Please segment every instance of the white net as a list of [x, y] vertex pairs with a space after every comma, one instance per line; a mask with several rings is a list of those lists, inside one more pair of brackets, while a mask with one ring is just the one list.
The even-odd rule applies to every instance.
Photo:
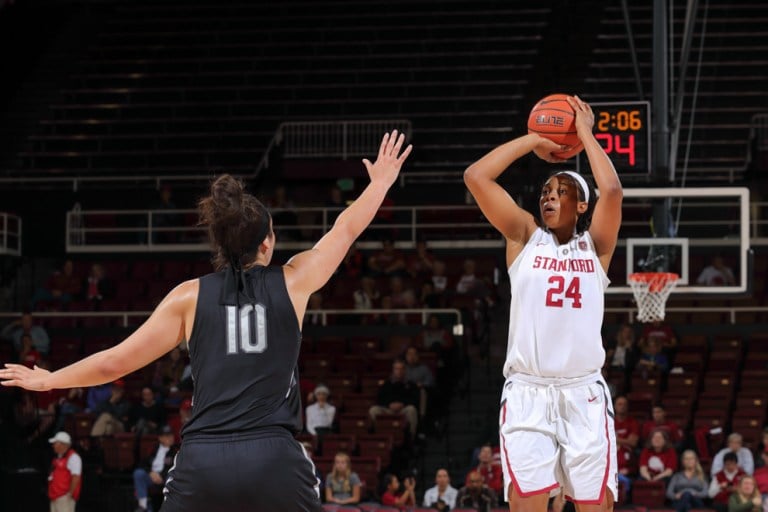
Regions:
[[664, 320], [665, 316], [665, 304], [672, 290], [676, 286], [678, 279], [678, 275], [671, 273], [637, 273], [629, 276], [629, 283], [632, 289], [638, 308], [637, 321], [645, 323]]

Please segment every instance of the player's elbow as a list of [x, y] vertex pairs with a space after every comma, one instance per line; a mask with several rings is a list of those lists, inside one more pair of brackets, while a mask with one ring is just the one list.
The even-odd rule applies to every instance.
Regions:
[[102, 352], [97, 364], [97, 372], [104, 378], [106, 382], [111, 382], [129, 373], [130, 369], [126, 369], [127, 367], [125, 359], [117, 356], [111, 349]]

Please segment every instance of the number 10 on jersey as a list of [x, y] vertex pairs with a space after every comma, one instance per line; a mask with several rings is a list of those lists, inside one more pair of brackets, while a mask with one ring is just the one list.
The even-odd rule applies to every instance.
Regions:
[[[252, 353], [262, 353], [267, 348], [266, 315], [265, 307], [260, 304], [247, 304], [241, 306], [238, 311], [235, 306], [226, 306], [227, 354]], [[255, 328], [251, 329], [252, 324]]]

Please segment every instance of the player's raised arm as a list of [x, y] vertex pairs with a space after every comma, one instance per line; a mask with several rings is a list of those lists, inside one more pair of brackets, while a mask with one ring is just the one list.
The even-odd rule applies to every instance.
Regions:
[[191, 319], [189, 315], [194, 312], [197, 295], [198, 281], [194, 280], [183, 283], [170, 292], [158, 306], [147, 321], [121, 343], [108, 349], [101, 351], [54, 372], [36, 367], [32, 369], [20, 364], [7, 364], [0, 371], [1, 385], [21, 387], [33, 391], [43, 391], [76, 387], [88, 387], [113, 381], [145, 366], [168, 352], [186, 338], [187, 326]]
[[388, 190], [396, 180], [403, 163], [411, 152], [412, 146], [403, 147], [405, 136], [394, 131], [383, 136], [376, 161], [372, 164], [368, 159], [363, 160], [371, 181], [357, 199], [338, 216], [331, 230], [320, 239], [312, 249], [298, 254], [289, 260], [284, 267], [286, 283], [297, 312], [297, 316], [302, 317], [309, 295], [322, 287], [326, 283], [343, 259], [350, 247], [371, 222], [383, 201]]
[[598, 256], [606, 269], [616, 247], [622, 212], [623, 190], [619, 178], [611, 161], [594, 136], [592, 130], [594, 123], [594, 115], [590, 106], [575, 95], [567, 100], [576, 114], [575, 123], [578, 135], [583, 144], [600, 195], [595, 207], [589, 231], [597, 250]]
[[559, 161], [550, 155], [553, 152], [561, 150], [561, 146], [536, 134], [528, 134], [512, 140], [496, 148], [468, 167], [464, 174], [464, 181], [483, 213], [494, 227], [511, 242], [524, 243], [535, 227], [534, 218], [527, 212], [518, 206], [514, 200], [496, 180], [513, 162], [532, 151], [545, 160], [553, 162]]

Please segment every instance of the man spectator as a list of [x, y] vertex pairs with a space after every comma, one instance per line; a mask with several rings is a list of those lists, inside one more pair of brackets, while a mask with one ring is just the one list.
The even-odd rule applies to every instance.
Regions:
[[[485, 444], [480, 449], [478, 453], [478, 465], [474, 471], [478, 472], [483, 478], [485, 485], [489, 487], [498, 496], [503, 496], [503, 475], [500, 461], [494, 459], [493, 450], [491, 444]], [[472, 472], [467, 475], [466, 484], [469, 484]]]
[[81, 286], [80, 279], [74, 275], [74, 263], [70, 260], [66, 260], [63, 264], [61, 269], [53, 272], [43, 288], [37, 289], [30, 302], [31, 309], [36, 309], [41, 302], [49, 308], [58, 309], [58, 307], [68, 304], [74, 297], [80, 294]]
[[724, 512], [728, 510], [728, 502], [731, 494], [736, 491], [739, 479], [747, 474], [738, 466], [738, 458], [735, 453], [729, 451], [722, 456], [722, 469], [713, 474], [708, 493], [709, 497], [712, 498], [713, 507], [719, 512]]
[[710, 265], [704, 268], [697, 278], [697, 284], [708, 286], [735, 286], [735, 278], [733, 272], [729, 267], [725, 265], [724, 259], [722, 255], [717, 255], [712, 258]]
[[382, 241], [382, 246], [381, 250], [373, 254], [368, 261], [368, 267], [374, 276], [389, 276], [402, 275], [405, 270], [405, 260], [403, 256], [399, 251], [395, 249], [394, 241], [390, 239], [386, 239]]
[[761, 463], [757, 469], [755, 469], [754, 476], [756, 484], [764, 499], [768, 499], [768, 451], [762, 451], [760, 454]]
[[335, 418], [336, 408], [328, 402], [330, 391], [328, 387], [320, 383], [314, 390], [315, 402], [306, 407], [305, 420], [307, 432], [314, 435], [331, 432]]
[[161, 488], [164, 484], [169, 471], [173, 465], [175, 456], [178, 450], [174, 443], [175, 437], [173, 430], [170, 426], [166, 425], [161, 428], [158, 437], [158, 445], [150, 456], [138, 467], [133, 471], [134, 487], [138, 503], [137, 512], [151, 512], [152, 508], [148, 498], [150, 490]]
[[411, 346], [406, 351], [405, 358], [406, 362], [405, 377], [408, 382], [412, 383], [418, 388], [419, 396], [419, 415], [422, 419], [426, 416], [429, 396], [432, 392], [434, 387], [434, 377], [430, 368], [426, 365], [420, 362], [418, 350]]
[[429, 276], [432, 272], [435, 259], [433, 255], [428, 249], [426, 241], [422, 240], [416, 241], [415, 253], [408, 256], [407, 270], [412, 278], [424, 278]]
[[95, 304], [100, 302], [105, 299], [110, 298], [114, 287], [111, 281], [107, 278], [103, 264], [95, 263], [90, 267], [89, 275], [85, 278], [83, 287], [85, 300]]
[[108, 400], [99, 403], [93, 411], [97, 416], [92, 428], [91, 433], [91, 437], [97, 437], [125, 432], [126, 427], [129, 423], [132, 409], [132, 404], [124, 398], [124, 383], [121, 379], [112, 383], [111, 390], [111, 394]]
[[133, 416], [131, 423], [133, 424], [132, 430], [138, 435], [158, 433], [158, 429], [165, 423], [165, 408], [156, 400], [154, 391], [148, 386], [144, 386], [141, 391], [141, 402], [134, 407]]
[[100, 385], [89, 387], [86, 396], [86, 412], [95, 412], [98, 406], [109, 399], [112, 394], [112, 383], [106, 383]]
[[55, 454], [51, 466], [51, 472], [48, 478], [48, 494], [51, 512], [74, 512], [80, 493], [82, 482], [82, 459], [72, 448], [72, 442], [71, 437], [68, 433], [61, 431], [49, 440]]
[[50, 348], [50, 339], [46, 330], [41, 325], [35, 325], [31, 312], [25, 311], [20, 318], [5, 326], [0, 333], [0, 337], [9, 339], [13, 344], [15, 351], [19, 352], [21, 348], [21, 340], [23, 335], [29, 335], [32, 339], [34, 348], [43, 355], [48, 355]]
[[398, 359], [393, 362], [391, 376], [378, 388], [377, 403], [369, 409], [369, 415], [374, 424], [378, 415], [385, 414], [396, 414], [404, 416], [408, 420], [411, 438], [415, 438], [418, 425], [418, 412], [416, 408], [418, 401], [418, 389], [413, 383], [406, 381], [405, 366], [404, 361]]
[[624, 396], [617, 396], [614, 402], [614, 411], [615, 413], [614, 424], [617, 447], [617, 466], [619, 483], [624, 486], [625, 492], [629, 492], [631, 488], [631, 482], [636, 475], [638, 470], [637, 459], [635, 452], [638, 445], [640, 434], [640, 426], [637, 420], [628, 414], [628, 399]]
[[741, 434], [734, 432], [729, 435], [727, 439], [727, 446], [719, 451], [713, 459], [711, 467], [711, 473], [713, 477], [719, 471], [724, 468], [724, 456], [730, 452], [734, 453], [737, 457], [738, 466], [748, 475], [754, 474], [754, 459], [750, 450], [743, 446], [743, 439]]
[[665, 432], [670, 442], [679, 450], [683, 440], [683, 433], [681, 428], [674, 422], [667, 419], [665, 409], [661, 403], [652, 406], [652, 414], [651, 419], [645, 421], [642, 426], [641, 433], [641, 437], [643, 441], [647, 441], [654, 430], [661, 430]]
[[645, 325], [642, 331], [638, 343], [638, 347], [641, 352], [646, 352], [649, 340], [656, 340], [658, 351], [666, 355], [668, 358], [673, 356], [676, 349], [678, 340], [672, 328], [669, 324], [657, 320]]
[[467, 480], [468, 483], [458, 493], [456, 500], [456, 508], [470, 508], [482, 512], [491, 512], [491, 509], [497, 506], [498, 500], [496, 493], [484, 484], [483, 477], [478, 471], [474, 470], [469, 473]]
[[427, 490], [424, 495], [423, 506], [427, 508], [434, 508], [440, 511], [446, 512], [455, 508], [458, 491], [450, 485], [450, 479], [448, 471], [444, 468], [437, 469], [435, 480], [435, 486]]

